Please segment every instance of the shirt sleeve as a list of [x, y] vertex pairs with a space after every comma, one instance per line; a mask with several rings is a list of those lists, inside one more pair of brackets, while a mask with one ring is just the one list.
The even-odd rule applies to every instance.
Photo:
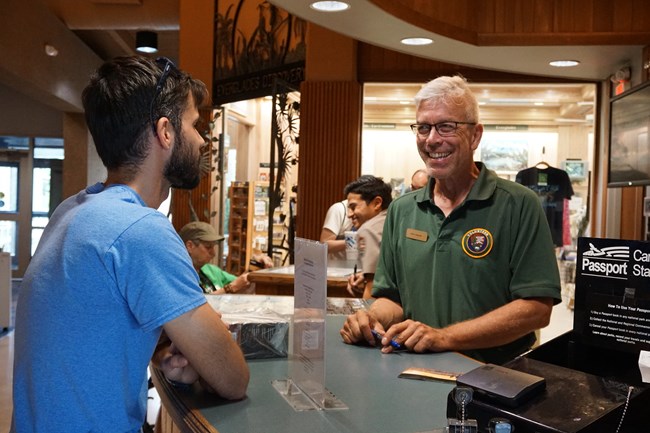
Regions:
[[358, 232], [360, 266], [364, 273], [365, 274], [375, 274], [379, 257], [381, 241], [381, 236], [377, 232], [367, 228], [365, 230], [362, 225]]
[[109, 274], [113, 275], [117, 294], [128, 306], [136, 320], [145, 331], [153, 329], [207, 302], [198, 283], [198, 276], [193, 267], [186, 249], [170, 223], [162, 214], [152, 212], [137, 221], [125, 230], [106, 254], [105, 261]]
[[330, 206], [327, 212], [323, 225], [322, 229], [328, 229], [338, 237], [341, 233], [345, 224], [346, 214], [346, 208], [343, 202], [337, 202]]
[[396, 258], [394, 252], [398, 250], [396, 244], [399, 234], [395, 232], [397, 225], [395, 224], [396, 218], [396, 209], [393, 202], [389, 206], [387, 215], [384, 223], [379, 256], [377, 260], [377, 264], [373, 282], [372, 297], [385, 297], [401, 305], [401, 299], [397, 285], [397, 278], [395, 270], [396, 262]]

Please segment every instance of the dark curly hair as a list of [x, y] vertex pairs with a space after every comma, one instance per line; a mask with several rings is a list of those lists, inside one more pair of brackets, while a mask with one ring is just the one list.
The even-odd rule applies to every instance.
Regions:
[[363, 175], [346, 185], [344, 189], [344, 195], [346, 196], [350, 193], [359, 194], [364, 201], [368, 204], [377, 196], [381, 197], [382, 201], [382, 209], [387, 209], [392, 200], [392, 190], [390, 185], [384, 182], [382, 178], [371, 175]]
[[[92, 76], [82, 95], [82, 100], [87, 124], [93, 138], [99, 156], [107, 169], [126, 168], [134, 173], [149, 151], [148, 134], [152, 133], [153, 127], [152, 123], [161, 117], [167, 117], [175, 130], [180, 131], [181, 116], [187, 107], [188, 97], [191, 93], [197, 107], [204, 105], [208, 100], [208, 92], [205, 84], [173, 66], [170, 60], [158, 61], [139, 56], [116, 58], [102, 65]], [[162, 81], [163, 68], [168, 63], [172, 65], [167, 76]], [[161, 85], [159, 94], [156, 89], [157, 84]]]

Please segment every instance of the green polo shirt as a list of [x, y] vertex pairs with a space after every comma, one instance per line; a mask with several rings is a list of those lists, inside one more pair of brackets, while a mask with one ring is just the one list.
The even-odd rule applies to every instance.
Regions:
[[[224, 271], [215, 265], [208, 263], [203, 266], [200, 270], [200, 285], [205, 293], [211, 293], [234, 281], [237, 277], [236, 276]], [[207, 278], [207, 281], [203, 280]]]
[[[561, 299], [559, 273], [550, 230], [538, 199], [532, 191], [521, 185], [500, 178], [481, 163], [477, 163], [481, 173], [464, 202], [446, 217], [430, 198], [435, 180], [431, 179], [427, 187], [402, 196], [391, 203], [385, 223], [378, 266], [374, 281], [373, 292], [374, 297], [386, 297], [402, 305], [405, 318], [419, 321], [438, 328], [480, 316], [515, 299], [534, 297], [551, 297], [558, 303]], [[467, 351], [466, 354], [480, 360], [500, 364], [527, 350], [535, 340], [533, 333], [514, 342], [497, 348]]]

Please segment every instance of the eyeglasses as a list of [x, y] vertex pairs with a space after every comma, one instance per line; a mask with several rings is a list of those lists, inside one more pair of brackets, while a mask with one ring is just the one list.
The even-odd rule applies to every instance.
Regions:
[[159, 96], [170, 73], [172, 69], [176, 70], [175, 64], [169, 59], [165, 57], [158, 57], [155, 62], [162, 69], [162, 73], [156, 85], [155, 92], [151, 101], [150, 110], [150, 121], [153, 129], [154, 135], [157, 135], [156, 126], [156, 121], [159, 120], [154, 117], [154, 113], [155, 103]]
[[434, 128], [441, 137], [450, 136], [454, 135], [458, 128], [458, 126], [463, 124], [468, 125], [477, 125], [473, 122], [466, 122], [446, 121], [434, 124], [422, 123], [418, 123], [410, 125], [412, 131], [416, 134], [421, 138], [427, 138], [431, 132]]

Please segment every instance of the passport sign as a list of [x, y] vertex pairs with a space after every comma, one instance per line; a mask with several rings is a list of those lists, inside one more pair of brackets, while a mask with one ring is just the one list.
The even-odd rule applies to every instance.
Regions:
[[591, 344], [626, 351], [636, 352], [650, 350], [650, 242], [600, 238], [579, 238], [576, 268], [575, 293], [574, 331], [581, 335], [585, 341]]

